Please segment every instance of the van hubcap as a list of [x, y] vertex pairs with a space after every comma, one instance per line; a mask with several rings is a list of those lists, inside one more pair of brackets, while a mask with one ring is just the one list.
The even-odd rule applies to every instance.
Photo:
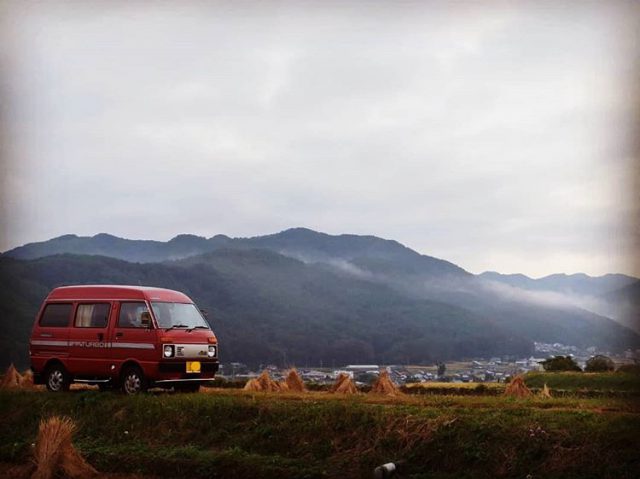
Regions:
[[60, 389], [62, 385], [64, 378], [62, 372], [59, 370], [53, 370], [49, 375], [48, 382], [51, 389], [56, 391]]
[[141, 380], [139, 376], [135, 373], [131, 373], [126, 376], [125, 381], [125, 388], [127, 393], [132, 394], [139, 392], [141, 389]]

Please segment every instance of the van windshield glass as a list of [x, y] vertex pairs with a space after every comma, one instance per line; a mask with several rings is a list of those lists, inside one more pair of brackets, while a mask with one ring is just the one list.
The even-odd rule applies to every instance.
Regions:
[[210, 329], [208, 324], [194, 304], [184, 303], [158, 302], [151, 302], [153, 312], [160, 328], [181, 328], [190, 329], [195, 328]]

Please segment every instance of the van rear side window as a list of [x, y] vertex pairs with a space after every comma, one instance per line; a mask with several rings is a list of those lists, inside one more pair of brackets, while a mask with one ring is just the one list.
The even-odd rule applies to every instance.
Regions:
[[46, 306], [39, 323], [42, 327], [67, 327], [69, 323], [69, 319], [71, 315], [72, 308], [72, 304], [68, 303], [53, 303]]
[[79, 304], [76, 311], [75, 322], [75, 327], [106, 328], [108, 321], [108, 317], [110, 309], [110, 304], [104, 303], [98, 304]]

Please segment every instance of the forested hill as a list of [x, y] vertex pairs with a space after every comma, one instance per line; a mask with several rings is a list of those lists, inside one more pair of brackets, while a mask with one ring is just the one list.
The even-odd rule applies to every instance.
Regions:
[[428, 362], [462, 357], [510, 354], [528, 354], [531, 350], [531, 341], [505, 330], [487, 318], [453, 305], [405, 296], [386, 285], [357, 278], [349, 274], [303, 262], [266, 250], [231, 250], [223, 249], [182, 262], [159, 264], [139, 264], [98, 256], [55, 255], [30, 261], [0, 258], [0, 275], [4, 286], [0, 294], [0, 316], [4, 333], [0, 341], [4, 362], [11, 360], [24, 364], [30, 329], [39, 304], [51, 288], [61, 285], [80, 284], [142, 284], [181, 290], [210, 312], [210, 320], [221, 342], [222, 361], [241, 361], [253, 364], [265, 363], [318, 364]]
[[207, 239], [183, 234], [168, 242], [127, 240], [103, 234], [88, 238], [69, 235], [15, 249], [0, 256], [0, 299], [2, 361], [26, 361], [28, 335], [38, 306], [51, 287], [74, 284], [136, 284], [171, 288], [187, 292], [200, 306], [211, 311], [212, 323], [221, 340], [222, 360], [256, 364], [270, 362], [306, 365], [356, 363], [404, 363], [510, 354], [524, 356], [532, 353], [533, 341], [552, 342], [617, 350], [640, 347], [640, 336], [609, 319], [576, 306], [541, 298], [525, 289], [483, 276], [474, 276], [450, 262], [417, 253], [399, 243], [370, 236], [343, 235], [333, 236], [299, 228], [268, 236], [234, 239], [221, 235]]

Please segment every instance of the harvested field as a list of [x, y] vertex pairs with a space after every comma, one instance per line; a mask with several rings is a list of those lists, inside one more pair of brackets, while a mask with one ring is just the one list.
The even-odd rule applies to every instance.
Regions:
[[29, 391], [0, 391], [0, 461], [18, 465], [28, 463], [41, 418], [56, 415], [69, 415], [77, 426], [73, 446], [100, 472], [168, 477], [283, 478], [368, 477], [376, 465], [403, 458], [406, 462], [404, 477], [455, 478], [532, 477], [598, 477], [635, 478], [640, 411], [636, 403], [619, 399], [538, 398], [429, 396], [338, 395], [327, 393], [266, 392], [261, 395], [241, 390], [206, 389], [204, 394], [183, 395], [168, 393], [154, 393], [135, 397], [85, 390], [63, 394]]

